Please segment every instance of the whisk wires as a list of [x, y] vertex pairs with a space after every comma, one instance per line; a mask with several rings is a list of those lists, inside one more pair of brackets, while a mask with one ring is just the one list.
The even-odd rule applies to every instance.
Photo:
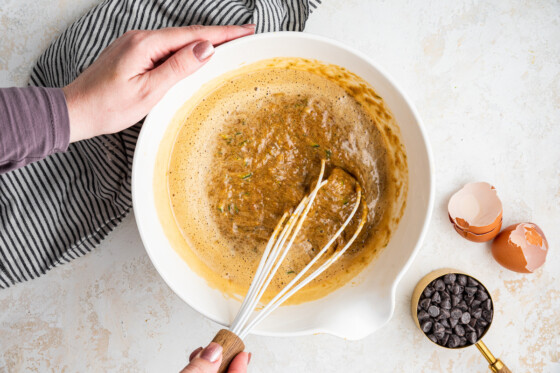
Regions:
[[267, 304], [251, 319], [250, 318], [284, 259], [292, 246], [311, 208], [319, 190], [328, 183], [323, 178], [325, 170], [325, 161], [322, 160], [320, 173], [316, 185], [308, 196], [304, 197], [289, 218], [287, 211], [282, 217], [273, 232], [266, 246], [254, 277], [247, 294], [243, 301], [240, 309], [230, 328], [231, 331], [243, 339], [247, 336], [254, 327], [296, 292], [312, 281], [343, 255], [359, 235], [367, 219], [367, 206], [363, 202], [362, 217], [354, 233], [342, 249], [338, 249], [306, 278], [302, 278], [328, 250], [340, 236], [353, 218], [362, 202], [362, 192], [358, 183], [356, 187], [357, 198], [351, 213], [334, 235], [305, 267]]

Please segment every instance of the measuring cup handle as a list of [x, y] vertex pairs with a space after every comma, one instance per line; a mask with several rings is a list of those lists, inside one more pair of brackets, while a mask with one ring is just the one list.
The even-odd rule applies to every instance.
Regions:
[[483, 341], [479, 340], [476, 344], [476, 346], [489, 363], [489, 367], [492, 372], [497, 373], [512, 373], [509, 369], [499, 358], [495, 358]]
[[212, 342], [215, 342], [219, 344], [223, 347], [222, 358], [222, 362], [218, 371], [218, 373], [225, 373], [234, 357], [245, 349], [245, 346], [242, 340], [234, 333], [230, 331], [225, 329], [221, 329], [214, 338]]
[[511, 373], [511, 370], [499, 359], [497, 359], [495, 363], [489, 366], [492, 371], [496, 373]]

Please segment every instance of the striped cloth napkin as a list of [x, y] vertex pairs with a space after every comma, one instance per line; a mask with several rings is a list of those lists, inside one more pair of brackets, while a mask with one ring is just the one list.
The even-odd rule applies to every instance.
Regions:
[[[52, 268], [83, 255], [98, 245], [131, 210], [131, 170], [133, 154], [141, 123], [117, 134], [103, 136], [71, 144], [67, 152], [54, 154], [43, 160], [0, 176], [0, 288], [5, 288], [20, 282], [36, 278]], [[110, 42], [130, 29], [150, 29], [197, 24], [216, 25], [256, 23], [258, 32], [287, 30], [302, 31], [309, 14], [322, 0], [104, 0], [73, 24], [54, 41], [39, 59], [31, 74], [30, 83], [37, 86], [62, 87], [68, 84], [90, 65]]]

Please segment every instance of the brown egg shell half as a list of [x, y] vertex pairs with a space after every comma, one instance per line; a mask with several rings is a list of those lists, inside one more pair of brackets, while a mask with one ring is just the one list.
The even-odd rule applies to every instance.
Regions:
[[496, 261], [504, 267], [510, 270], [521, 273], [531, 273], [542, 266], [545, 263], [548, 250], [548, 243], [542, 230], [536, 224], [530, 223], [521, 223], [511, 225], [503, 230], [492, 243], [492, 253]]
[[[501, 226], [503, 210], [501, 201], [497, 195], [495, 187], [485, 182], [468, 183], [453, 195], [448, 204], [448, 212], [451, 222], [457, 227], [464, 231], [479, 235], [485, 235], [495, 230], [498, 225]], [[476, 217], [469, 217], [468, 209], [467, 205], [472, 204], [475, 199], [481, 209], [487, 209], [482, 213], [483, 217], [479, 217], [480, 213]], [[475, 218], [482, 219], [475, 222]], [[484, 241], [474, 241], [478, 243]]]
[[480, 243], [489, 241], [495, 238], [499, 234], [502, 224], [502, 220], [500, 220], [497, 226], [491, 231], [484, 234], [475, 234], [471, 232], [464, 230], [460, 228], [454, 224], [455, 231], [464, 238], [470, 241]]

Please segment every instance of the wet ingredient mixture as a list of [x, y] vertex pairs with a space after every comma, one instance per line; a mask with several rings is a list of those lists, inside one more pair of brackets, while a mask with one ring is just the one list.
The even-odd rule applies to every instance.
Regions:
[[[296, 302], [318, 298], [346, 283], [370, 262], [380, 248], [387, 244], [395, 220], [401, 209], [395, 197], [404, 184], [398, 177], [391, 147], [380, 125], [392, 119], [380, 101], [381, 115], [372, 114], [344, 87], [314, 71], [285, 68], [267, 68], [244, 74], [225, 82], [196, 105], [186, 120], [176, 139], [170, 159], [168, 178], [169, 196], [176, 222], [190, 248], [206, 267], [205, 276], [225, 292], [243, 294], [248, 287], [267, 241], [283, 213], [296, 207], [313, 186], [318, 176], [322, 158], [327, 162], [327, 185], [321, 189], [300, 234], [269, 288], [269, 297], [273, 295], [305, 266], [333, 235], [350, 213], [356, 201], [356, 182], [361, 185], [369, 211], [367, 224], [357, 240], [343, 257], [297, 295]], [[331, 247], [331, 253], [353, 234], [361, 213], [360, 208], [344, 235]]]

